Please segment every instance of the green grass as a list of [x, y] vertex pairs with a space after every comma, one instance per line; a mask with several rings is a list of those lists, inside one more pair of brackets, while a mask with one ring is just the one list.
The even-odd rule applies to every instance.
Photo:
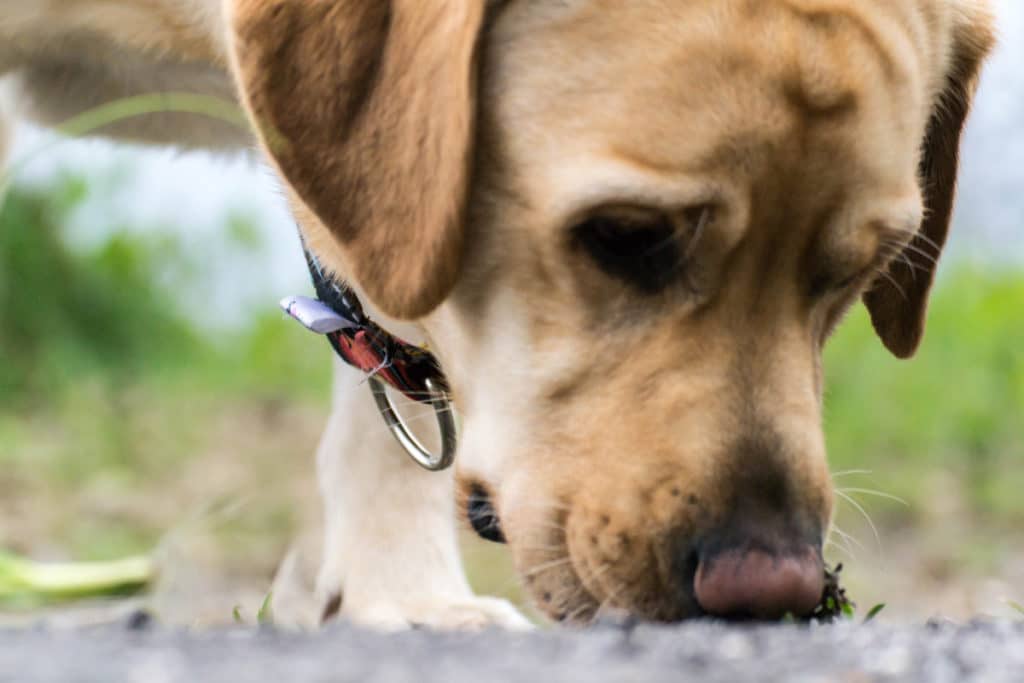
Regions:
[[[66, 218], [87, 193], [85, 185], [72, 178], [48, 193], [11, 192], [0, 213], [0, 382], [0, 402], [26, 409], [61, 396], [83, 381], [95, 380], [116, 390], [143, 381], [170, 390], [256, 391], [305, 398], [322, 398], [327, 387], [320, 357], [309, 353], [310, 337], [294, 326], [283, 325], [271, 302], [245, 331], [213, 339], [196, 330], [169, 290], [160, 287], [154, 274], [167, 269], [168, 262], [185, 259], [174, 242], [158, 234], [142, 237], [137, 231], [117, 230], [107, 242], [90, 250], [72, 252], [64, 243], [61, 230]], [[230, 230], [242, 249], [250, 248], [254, 230], [235, 217]]]
[[826, 353], [827, 386], [826, 429], [833, 470], [866, 469], [874, 476], [840, 478], [839, 486], [861, 487], [861, 482], [909, 501], [905, 508], [879, 497], [871, 506], [897, 516], [914, 515], [935, 492], [928, 482], [940, 473], [957, 482], [972, 514], [1016, 521], [1024, 520], [1024, 467], [1024, 373], [1024, 275], [1020, 270], [992, 269], [953, 264], [934, 292], [926, 337], [916, 359], [902, 362], [890, 357], [875, 337], [864, 310], [859, 307], [838, 333]]
[[[73, 512], [80, 498], [113, 499], [136, 496], [176, 477], [194, 460], [219, 447], [217, 433], [240, 412], [252, 415], [250, 423], [266, 423], [291, 406], [310, 406], [309, 412], [324, 410], [329, 390], [329, 348], [298, 327], [286, 323], [271, 299], [246, 328], [213, 336], [197, 328], [175, 299], [174, 292], [153, 275], [175, 264], [187, 271], [182, 251], [163, 232], [114, 228], [111, 238], [88, 248], [70, 248], [64, 232], [70, 215], [92, 190], [78, 179], [67, 178], [45, 191], [11, 190], [0, 210], [0, 499], [24, 501], [40, 530], [71, 558], [100, 561], [150, 551], [174, 521], [136, 513], [78, 517]], [[290, 524], [284, 502], [278, 500], [254, 513], [260, 526], [282, 528]], [[231, 228], [240, 249], [250, 249], [255, 230], [236, 217]], [[39, 537], [14, 525], [0, 523], [0, 551], [11, 542], [4, 536]], [[256, 465], [267, 453], [252, 455]]]
[[0, 397], [23, 406], [61, 391], [70, 376], [101, 375], [120, 383], [144, 370], [150, 373], [197, 352], [198, 341], [183, 318], [175, 314], [168, 293], [159, 291], [148, 276], [147, 267], [155, 260], [158, 247], [119, 234], [92, 252], [76, 257], [64, 247], [59, 229], [64, 217], [84, 196], [85, 188], [80, 182], [66, 181], [48, 198], [12, 192], [0, 214], [0, 358]]
[[[261, 626], [274, 624], [274, 618], [272, 608], [273, 592], [268, 592], [264, 597], [256, 613], [256, 624]], [[234, 623], [240, 625], [245, 625], [246, 621], [241, 605], [235, 605], [232, 609], [231, 616]]]
[[40, 563], [0, 552], [0, 607], [17, 607], [22, 608], [88, 598], [128, 595], [144, 590], [155, 578], [154, 565], [148, 557], [131, 557], [109, 562], [77, 563]]
[[863, 623], [869, 623], [877, 617], [883, 612], [886, 607], [885, 603], [880, 603], [871, 608], [866, 614], [864, 618]]

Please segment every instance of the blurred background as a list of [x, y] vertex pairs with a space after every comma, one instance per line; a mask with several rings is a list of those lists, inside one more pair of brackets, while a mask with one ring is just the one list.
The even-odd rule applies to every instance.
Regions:
[[[328, 408], [330, 358], [328, 346], [284, 319], [275, 306], [281, 296], [309, 289], [293, 224], [268, 170], [250, 160], [116, 146], [97, 141], [70, 140], [21, 125], [13, 147], [13, 182], [0, 209], [0, 550], [43, 560], [102, 560], [153, 553], [162, 571], [153, 599], [164, 618], [185, 623], [230, 621], [235, 608], [255, 615], [277, 564], [296, 538], [316, 535], [319, 516], [312, 456]], [[839, 502], [837, 525], [826, 554], [844, 565], [843, 582], [862, 611], [885, 602], [881, 619], [1021, 615], [1014, 604], [1024, 602], [1024, 69], [1024, 4], [1001, 0], [1001, 48], [985, 74], [965, 143], [956, 225], [934, 296], [925, 344], [915, 361], [899, 363], [884, 352], [859, 306], [829, 347], [826, 428]], [[517, 590], [503, 551], [466, 536], [465, 553], [478, 588], [517, 599]], [[0, 612], [16, 617], [45, 605], [23, 597], [0, 602]]]

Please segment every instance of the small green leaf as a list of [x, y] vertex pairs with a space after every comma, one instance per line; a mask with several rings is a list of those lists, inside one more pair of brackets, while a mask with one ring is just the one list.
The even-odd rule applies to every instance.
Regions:
[[240, 624], [244, 623], [242, 618], [240, 606], [236, 605], [232, 611], [232, 615], [234, 622]]
[[885, 603], [880, 603], [871, 608], [865, 617], [863, 623], [867, 623], [871, 621], [876, 617], [885, 609], [886, 605]]
[[855, 607], [852, 603], [848, 601], [844, 601], [841, 605], [841, 611], [844, 616], [849, 619], [854, 618], [855, 614]]
[[271, 623], [273, 618], [271, 604], [273, 593], [272, 591], [267, 593], [257, 613], [257, 622], [260, 624], [267, 624]]
[[1024, 606], [1020, 603], [1010, 600], [1006, 601], [1010, 607], [1024, 616]]

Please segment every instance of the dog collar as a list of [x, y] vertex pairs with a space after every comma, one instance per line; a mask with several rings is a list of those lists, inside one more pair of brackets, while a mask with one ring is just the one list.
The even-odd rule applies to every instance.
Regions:
[[[444, 470], [453, 463], [456, 443], [456, 431], [447, 381], [435, 356], [425, 348], [416, 346], [382, 329], [367, 316], [355, 292], [349, 287], [326, 274], [318, 260], [308, 249], [304, 249], [307, 263], [317, 298], [294, 296], [283, 299], [280, 304], [284, 311], [310, 331], [326, 336], [332, 348], [345, 363], [365, 373], [376, 404], [384, 420], [400, 444], [417, 463], [431, 471]], [[441, 435], [442, 451], [437, 456], [424, 447], [407, 427], [388, 394], [387, 385], [392, 387], [412, 401], [429, 405], [434, 409]]]

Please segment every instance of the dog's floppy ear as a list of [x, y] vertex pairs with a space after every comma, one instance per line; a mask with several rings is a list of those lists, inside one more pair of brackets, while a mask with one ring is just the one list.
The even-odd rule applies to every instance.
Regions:
[[929, 291], [932, 285], [939, 256], [946, 241], [953, 210], [961, 135], [977, 84], [980, 65], [994, 44], [991, 15], [976, 2], [970, 12], [959, 15], [944, 88], [934, 103], [923, 146], [920, 170], [925, 209], [925, 217], [919, 230], [901, 256], [893, 260], [888, 269], [888, 277], [880, 277], [863, 297], [875, 329], [887, 348], [898, 358], [910, 358], [916, 351], [923, 336]]
[[460, 264], [475, 123], [476, 50], [484, 12], [484, 0], [226, 0], [231, 23], [232, 63], [243, 101], [264, 145], [295, 194], [328, 230], [343, 257], [345, 270], [383, 312], [398, 318], [420, 318], [441, 303], [454, 285]]

